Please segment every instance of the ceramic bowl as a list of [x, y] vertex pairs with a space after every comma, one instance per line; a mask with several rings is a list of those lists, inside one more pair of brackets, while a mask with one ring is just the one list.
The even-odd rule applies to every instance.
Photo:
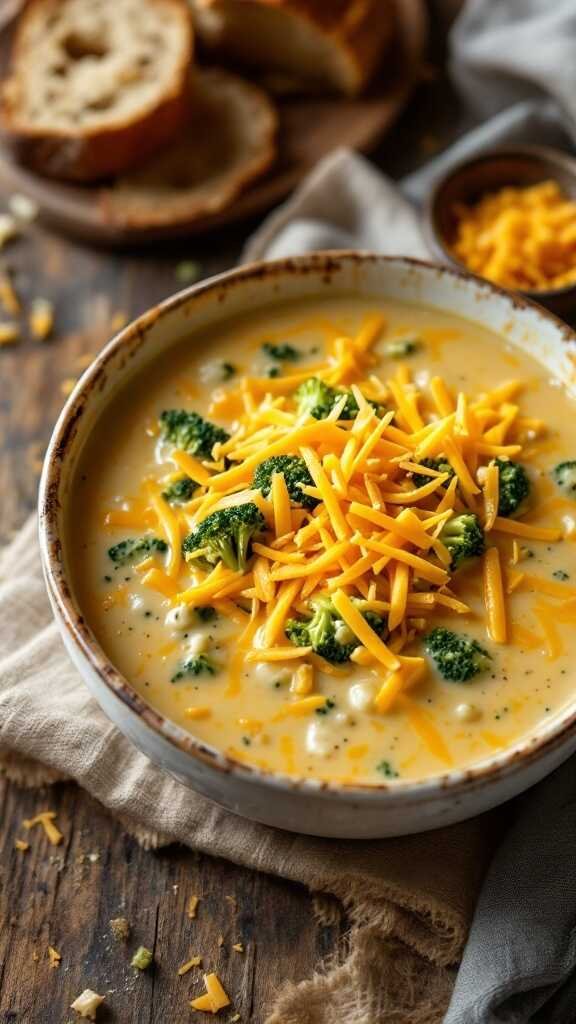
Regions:
[[[576, 160], [568, 154], [551, 147], [532, 145], [504, 147], [478, 155], [455, 166], [437, 182], [431, 192], [425, 212], [425, 228], [429, 243], [434, 253], [442, 262], [463, 269], [463, 265], [454, 255], [451, 246], [455, 228], [454, 204], [475, 202], [483, 193], [496, 191], [506, 186], [530, 186], [545, 180], [555, 180], [571, 200], [576, 200]], [[557, 314], [566, 315], [576, 308], [576, 284], [557, 289], [521, 292], [525, 296], [541, 303]]]
[[93, 696], [116, 726], [152, 761], [187, 786], [239, 815], [288, 830], [329, 837], [363, 838], [392, 836], [434, 829], [476, 815], [516, 795], [545, 776], [576, 750], [576, 703], [543, 724], [526, 739], [467, 770], [454, 770], [423, 781], [401, 781], [366, 787], [294, 779], [246, 766], [205, 745], [149, 707], [108, 660], [76, 602], [67, 572], [65, 523], [73, 474], [82, 446], [111, 398], [149, 362], [193, 331], [196, 337], [222, 319], [279, 301], [344, 292], [415, 303], [450, 312], [480, 323], [531, 354], [568, 386], [575, 386], [576, 338], [564, 324], [542, 309], [464, 273], [412, 260], [350, 252], [324, 253], [245, 267], [193, 286], [146, 313], [114, 338], [86, 371], [62, 411], [49, 446], [41, 482], [39, 504], [42, 561], [49, 595], [66, 648]]

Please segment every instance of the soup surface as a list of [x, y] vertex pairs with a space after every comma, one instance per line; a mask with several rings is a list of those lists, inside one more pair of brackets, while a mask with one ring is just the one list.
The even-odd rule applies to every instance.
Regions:
[[[576, 645], [576, 467], [554, 468], [576, 456], [576, 416], [573, 402], [541, 366], [484, 329], [453, 316], [412, 306], [341, 296], [264, 309], [178, 344], [110, 405], [81, 456], [70, 507], [68, 553], [80, 605], [109, 658], [147, 702], [200, 739], [243, 762], [295, 776], [368, 784], [422, 778], [482, 761], [516, 741], [573, 700]], [[220, 430], [188, 415], [193, 410]]]

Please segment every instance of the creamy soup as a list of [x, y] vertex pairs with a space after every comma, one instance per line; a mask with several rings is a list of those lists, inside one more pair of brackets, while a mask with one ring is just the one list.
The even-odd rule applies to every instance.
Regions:
[[178, 725], [237, 760], [291, 776], [367, 784], [423, 778], [480, 762], [514, 743], [573, 699], [576, 622], [576, 467], [554, 468], [576, 456], [576, 420], [573, 402], [541, 366], [490, 332], [453, 316], [412, 306], [342, 296], [263, 309], [182, 342], [131, 384], [105, 412], [84, 451], [75, 480], [69, 526], [69, 555], [79, 603], [108, 657], [144, 699]]

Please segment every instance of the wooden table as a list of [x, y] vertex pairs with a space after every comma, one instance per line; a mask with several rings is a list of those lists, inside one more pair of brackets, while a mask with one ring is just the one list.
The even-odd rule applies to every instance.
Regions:
[[[47, 792], [25, 791], [0, 781], [0, 1024], [65, 1024], [75, 1016], [68, 1005], [87, 986], [106, 996], [109, 1009], [97, 1018], [129, 1024], [179, 1024], [192, 1018], [186, 1000], [203, 989], [194, 971], [179, 979], [177, 969], [192, 953], [204, 954], [205, 962], [217, 967], [234, 997], [234, 1010], [221, 1016], [224, 1021], [239, 1011], [243, 1024], [262, 1024], [275, 992], [284, 981], [302, 979], [342, 939], [346, 923], [337, 910], [329, 924], [319, 922], [309, 894], [295, 885], [176, 848], [148, 853], [84, 793], [72, 785], [60, 785]], [[87, 353], [94, 353], [109, 338], [114, 313], [134, 316], [179, 288], [175, 268], [181, 260], [197, 260], [205, 277], [234, 264], [242, 243], [254, 225], [246, 224], [217, 236], [142, 253], [111, 253], [89, 249], [33, 224], [26, 237], [1, 253], [0, 263], [9, 264], [25, 303], [38, 296], [52, 298], [57, 306], [55, 339], [43, 344], [27, 340], [13, 349], [0, 351], [0, 492], [2, 505], [0, 540], [6, 540], [34, 507], [41, 458], [69, 380], [78, 376]], [[376, 154], [375, 161], [393, 175], [414, 168], [466, 124], [443, 76], [431, 76], [421, 87], [404, 117]], [[22, 820], [49, 806], [56, 811], [65, 842], [56, 848], [36, 833], [27, 854], [13, 848]], [[131, 950], [139, 943], [156, 950], [156, 969], [141, 975], [130, 968], [127, 948], [112, 938], [108, 921], [123, 915], [132, 924]], [[437, 63], [442, 53], [436, 0], [432, 6], [432, 56]], [[203, 895], [196, 920], [188, 920], [184, 907], [191, 893]], [[62, 953], [61, 966], [51, 970], [46, 953], [50, 944]], [[236, 941], [244, 944], [244, 954], [231, 949]]]

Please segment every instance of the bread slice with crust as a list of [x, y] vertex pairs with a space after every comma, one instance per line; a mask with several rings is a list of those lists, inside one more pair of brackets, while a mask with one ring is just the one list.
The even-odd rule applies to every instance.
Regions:
[[193, 55], [193, 25], [186, 0], [29, 0], [16, 28], [9, 76], [2, 84], [0, 95], [0, 124], [22, 160], [44, 175], [71, 180], [92, 181], [124, 171], [172, 140], [186, 121], [189, 107], [190, 67]]
[[214, 68], [195, 72], [194, 103], [186, 130], [177, 141], [136, 170], [118, 178], [112, 187], [103, 191], [101, 201], [104, 219], [110, 224], [123, 228], [159, 229], [179, 224], [189, 224], [218, 213], [230, 205], [242, 190], [270, 167], [276, 156], [277, 113], [264, 91], [227, 71]]
[[230, 58], [258, 71], [283, 77], [309, 91], [335, 92], [353, 96], [361, 93], [372, 77], [393, 35], [394, 13], [392, 0], [192, 0], [196, 29], [203, 44], [218, 56]]

